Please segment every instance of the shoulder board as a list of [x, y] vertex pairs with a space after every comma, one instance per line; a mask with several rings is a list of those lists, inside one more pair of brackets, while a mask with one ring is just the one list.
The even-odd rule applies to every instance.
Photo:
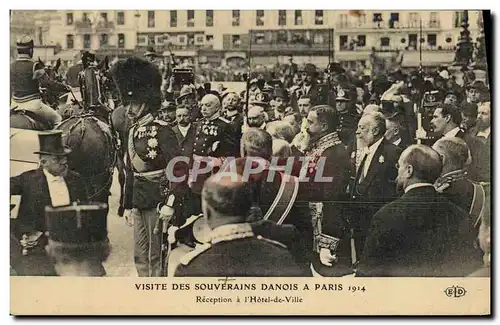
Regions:
[[156, 119], [158, 120], [154, 120], [154, 123], [158, 124], [162, 126], [169, 126], [168, 122], [167, 122], [160, 120]]
[[443, 193], [446, 189], [450, 187], [450, 183], [446, 182], [440, 185], [441, 186], [435, 187], [435, 188], [438, 193]]
[[211, 248], [211, 244], [205, 243], [207, 244], [197, 245], [195, 249], [189, 252], [182, 256], [180, 260], [181, 264], [186, 266], [187, 265], [194, 259], [206, 251]]
[[257, 239], [260, 240], [270, 243], [281, 248], [287, 249], [287, 246], [283, 244], [280, 242], [269, 239], [259, 235], [258, 237], [257, 235]]
[[224, 117], [219, 117], [219, 119], [226, 123], [230, 123], [232, 122]]

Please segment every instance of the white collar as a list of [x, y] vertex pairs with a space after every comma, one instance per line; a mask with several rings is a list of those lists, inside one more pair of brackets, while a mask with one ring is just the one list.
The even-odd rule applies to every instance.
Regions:
[[406, 193], [411, 190], [416, 188], [423, 187], [429, 187], [427, 186], [433, 187], [433, 184], [429, 183], [414, 183], [416, 184], [409, 185], [409, 186], [405, 188], [404, 192]]
[[178, 124], [177, 124], [179, 128], [179, 130], [187, 132], [189, 129], [191, 125], [191, 123], [189, 124], [188, 125], [184, 127]]
[[399, 139], [393, 142], [393, 144], [397, 146], [401, 143], [402, 139], [403, 138], [399, 138]]
[[368, 154], [374, 154], [376, 150], [377, 150], [384, 138], [383, 137], [369, 147], [368, 146], [367, 153]]
[[460, 129], [458, 126], [453, 129], [449, 131], [445, 134], [444, 135], [443, 137], [446, 138], [451, 138], [456, 136], [460, 130]]
[[59, 182], [63, 180], [65, 179], [61, 176], [56, 176], [47, 171], [44, 167], [43, 169], [42, 168], [43, 172], [44, 173], [48, 183]]
[[489, 137], [491, 130], [491, 126], [489, 127], [483, 131], [481, 131], [477, 132], [476, 136], [481, 136], [486, 138]]

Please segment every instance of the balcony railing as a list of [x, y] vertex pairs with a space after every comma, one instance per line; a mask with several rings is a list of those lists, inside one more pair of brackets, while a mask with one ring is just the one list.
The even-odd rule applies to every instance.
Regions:
[[[347, 22], [341, 22], [336, 24], [336, 29], [340, 30], [347, 29], [398, 29], [396, 30], [405, 29], [416, 29], [420, 28], [420, 21], [416, 20], [403, 23], [395, 21], [367, 22], [355, 22], [351, 21]], [[422, 29], [437, 29], [441, 28], [440, 21], [430, 21], [422, 22]]]
[[114, 22], [109, 22], [109, 21], [107, 22], [99, 22], [96, 27], [96, 31], [99, 32], [109, 32], [114, 29], [115, 25], [114, 26]]
[[75, 23], [75, 27], [77, 31], [84, 32], [92, 32], [92, 25], [90, 21], [76, 21]]
[[[192, 44], [180, 45], [182, 44], [173, 44], [169, 45], [169, 46], [165, 44], [166, 45], [154, 45], [155, 50], [157, 53], [161, 53], [165, 51], [172, 50], [172, 51], [185, 50], [190, 50], [209, 49], [213, 49], [213, 45], [211, 44], [196, 45]], [[135, 47], [138, 52], [143, 52], [148, 51], [146, 50], [152, 46], [150, 45], [139, 45]]]

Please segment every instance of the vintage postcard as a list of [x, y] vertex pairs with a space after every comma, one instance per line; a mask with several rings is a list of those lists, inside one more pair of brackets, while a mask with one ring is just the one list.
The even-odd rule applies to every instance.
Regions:
[[10, 313], [17, 315], [490, 315], [491, 141], [491, 86], [492, 28], [490, 11], [464, 10], [76, 10], [62, 8], [58, 10], [10, 10]]

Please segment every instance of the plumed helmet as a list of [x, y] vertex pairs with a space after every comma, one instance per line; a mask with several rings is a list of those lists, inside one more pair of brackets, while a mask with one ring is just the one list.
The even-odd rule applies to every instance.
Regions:
[[156, 112], [161, 106], [161, 91], [162, 77], [159, 71], [155, 65], [143, 59], [136, 57], [131, 57], [125, 60], [119, 61], [112, 67], [110, 72], [118, 88], [122, 102], [127, 103], [127, 102], [146, 103], [151, 111]]

